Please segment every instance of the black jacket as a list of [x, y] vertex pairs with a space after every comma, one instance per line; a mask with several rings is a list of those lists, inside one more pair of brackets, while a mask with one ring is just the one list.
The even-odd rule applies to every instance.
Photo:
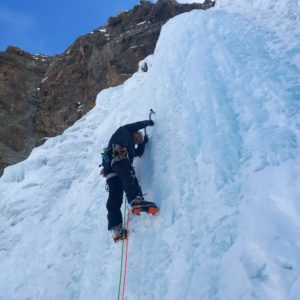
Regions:
[[109, 142], [108, 147], [112, 148], [112, 145], [115, 144], [119, 145], [123, 147], [127, 148], [128, 156], [131, 163], [133, 162], [134, 157], [142, 155], [144, 151], [145, 145], [145, 143], [140, 144], [136, 149], [135, 146], [134, 133], [141, 129], [142, 129], [150, 125], [150, 121], [149, 120], [145, 120], [145, 121], [136, 122], [131, 124], [124, 125], [117, 129], [117, 130], [112, 136]]

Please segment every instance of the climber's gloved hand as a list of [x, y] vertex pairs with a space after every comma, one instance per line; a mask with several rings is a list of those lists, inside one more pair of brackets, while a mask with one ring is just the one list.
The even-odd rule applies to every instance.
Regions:
[[147, 133], [144, 137], [144, 144], [147, 144], [149, 140]]

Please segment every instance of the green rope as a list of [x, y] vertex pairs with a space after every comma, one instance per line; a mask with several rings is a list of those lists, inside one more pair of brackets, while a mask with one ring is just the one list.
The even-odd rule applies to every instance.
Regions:
[[[121, 261], [120, 272], [119, 281], [118, 296], [118, 300], [120, 300], [121, 292], [122, 275], [123, 271], [123, 267], [124, 253], [125, 239], [123, 239], [122, 242], [122, 250]], [[126, 214], [127, 202], [127, 198], [125, 198], [124, 210], [123, 215], [123, 227], [125, 223]]]

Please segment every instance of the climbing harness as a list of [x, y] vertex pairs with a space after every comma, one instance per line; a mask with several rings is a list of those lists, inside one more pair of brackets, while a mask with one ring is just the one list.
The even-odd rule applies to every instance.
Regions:
[[121, 146], [117, 144], [113, 144], [112, 147], [112, 158], [111, 165], [112, 165], [117, 161], [119, 161], [128, 158], [128, 155], [127, 148]]

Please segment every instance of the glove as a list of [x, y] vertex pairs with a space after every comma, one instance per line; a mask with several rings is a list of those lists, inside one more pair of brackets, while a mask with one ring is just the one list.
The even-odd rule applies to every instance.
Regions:
[[148, 143], [149, 139], [147, 133], [144, 137], [144, 144]]
[[149, 126], [154, 126], [154, 121], [153, 120], [149, 120]]

